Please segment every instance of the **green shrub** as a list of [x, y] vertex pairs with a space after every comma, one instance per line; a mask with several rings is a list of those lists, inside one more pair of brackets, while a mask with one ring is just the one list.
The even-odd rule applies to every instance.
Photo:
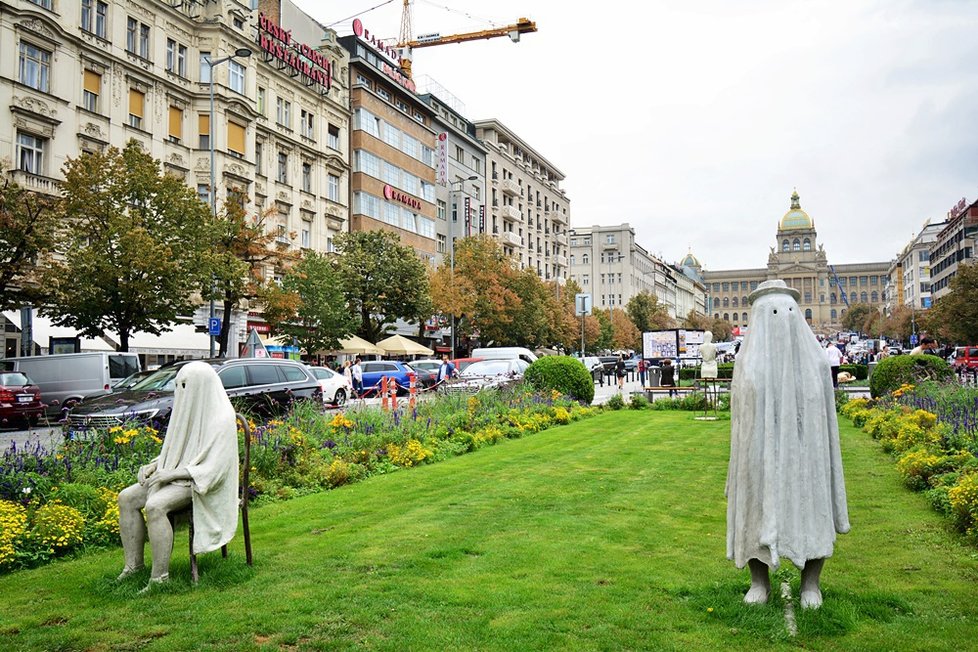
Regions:
[[[682, 380], [694, 380], [700, 378], [700, 366], [694, 367], [684, 367], [679, 370], [679, 378]], [[732, 379], [733, 373], [734, 363], [722, 363], [718, 365], [718, 373], [717, 377], [723, 379]]]
[[638, 410], [647, 409], [650, 404], [648, 400], [644, 394], [640, 393], [636, 393], [632, 395], [632, 397], [629, 406], [632, 409]]
[[953, 368], [944, 360], [936, 356], [928, 355], [900, 355], [883, 358], [877, 365], [870, 381], [870, 393], [875, 398], [887, 395], [905, 385], [914, 385], [929, 380], [946, 381], [954, 378]]
[[613, 394], [605, 404], [605, 406], [613, 410], [619, 410], [625, 408], [625, 403], [623, 398], [621, 394]]
[[539, 391], [556, 390], [574, 399], [590, 405], [594, 397], [594, 384], [590, 374], [581, 362], [568, 356], [544, 356], [532, 363], [526, 370], [524, 374], [524, 381]]

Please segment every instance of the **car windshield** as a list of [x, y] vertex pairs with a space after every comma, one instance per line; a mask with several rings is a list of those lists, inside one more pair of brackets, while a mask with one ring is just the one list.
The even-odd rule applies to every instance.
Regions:
[[317, 379], [328, 379], [333, 378], [334, 372], [322, 367], [313, 367], [309, 369]]
[[176, 367], [168, 367], [154, 372], [130, 388], [135, 391], [155, 391], [174, 392], [174, 379], [179, 369]]
[[27, 375], [21, 372], [4, 372], [0, 374], [0, 385], [5, 386], [22, 386], [31, 385], [32, 382]]
[[511, 369], [509, 360], [487, 360], [473, 363], [468, 366], [462, 374], [465, 376], [480, 376], [499, 375], [509, 373]]

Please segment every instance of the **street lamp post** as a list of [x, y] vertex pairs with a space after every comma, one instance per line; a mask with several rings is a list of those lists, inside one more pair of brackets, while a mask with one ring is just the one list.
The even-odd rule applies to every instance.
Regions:
[[[473, 181], [478, 179], [478, 175], [472, 175], [465, 179], [461, 179], [451, 182], [451, 187], [453, 212], [449, 224], [450, 271], [450, 274], [453, 280], [455, 263], [454, 258], [454, 223], [457, 218], [458, 212], [458, 195], [461, 191], [465, 181]], [[456, 335], [455, 330], [455, 316], [453, 310], [451, 317], [451, 351], [450, 356], [453, 360], [455, 357]], [[455, 188], [455, 184], [458, 184], [458, 189]]]
[[[238, 48], [233, 55], [214, 60], [208, 56], [207, 61], [209, 72], [210, 101], [209, 128], [210, 174], [210, 200], [212, 217], [216, 218], [217, 214], [216, 189], [215, 131], [215, 103], [214, 80], [214, 68], [218, 65], [228, 62], [237, 57], [248, 58], [253, 54], [249, 48]], [[216, 288], [212, 276], [212, 283], [209, 307], [209, 317], [208, 328], [210, 332], [210, 322], [215, 318], [215, 296]], [[215, 335], [209, 334], [209, 355], [213, 358], [215, 354]], [[228, 315], [224, 315], [224, 319], [228, 319]]]

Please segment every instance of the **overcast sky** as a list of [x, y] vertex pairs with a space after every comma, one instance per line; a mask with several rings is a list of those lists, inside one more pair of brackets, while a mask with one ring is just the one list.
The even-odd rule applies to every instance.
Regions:
[[[763, 266], [795, 187], [832, 264], [890, 260], [929, 219], [938, 223], [962, 196], [973, 202], [978, 192], [978, 2], [967, 0], [848, 0], [842, 1], [726, 0], [571, 3], [565, 0], [415, 1], [414, 34], [464, 32], [509, 24], [524, 16], [536, 21], [539, 31], [514, 44], [505, 38], [415, 50], [414, 77], [429, 75], [461, 100], [469, 119], [498, 118], [565, 174], [563, 187], [571, 201], [571, 226], [630, 223], [640, 245], [674, 263], [690, 248], [708, 270]], [[370, 31], [396, 39], [400, 28], [402, 1], [395, 0], [368, 12], [384, 0], [295, 0], [308, 14], [344, 35], [352, 33], [350, 16], [357, 13]]]

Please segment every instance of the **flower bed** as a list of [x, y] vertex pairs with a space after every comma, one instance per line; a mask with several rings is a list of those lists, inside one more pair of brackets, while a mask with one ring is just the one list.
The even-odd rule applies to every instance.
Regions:
[[897, 469], [906, 485], [916, 491], [923, 491], [935, 509], [952, 519], [957, 528], [973, 539], [978, 540], [978, 410], [978, 391], [953, 385], [930, 382], [916, 386], [904, 384], [880, 400], [854, 399], [841, 406], [841, 413], [880, 442], [882, 449], [895, 456]]
[[[326, 415], [307, 402], [299, 403], [287, 418], [252, 425], [251, 498], [259, 503], [320, 491], [380, 474], [446, 459], [509, 438], [515, 438], [592, 415], [599, 409], [584, 407], [557, 392], [534, 393], [519, 385], [502, 391], [488, 390], [472, 395], [440, 395], [419, 403], [415, 409], [390, 411], [361, 406]], [[0, 457], [0, 572], [39, 565], [88, 547], [118, 544], [117, 492], [134, 482], [139, 467], [158, 455], [162, 435], [151, 427], [118, 427], [96, 432], [84, 440], [69, 440], [55, 453], [36, 445], [19, 449], [13, 446]]]

